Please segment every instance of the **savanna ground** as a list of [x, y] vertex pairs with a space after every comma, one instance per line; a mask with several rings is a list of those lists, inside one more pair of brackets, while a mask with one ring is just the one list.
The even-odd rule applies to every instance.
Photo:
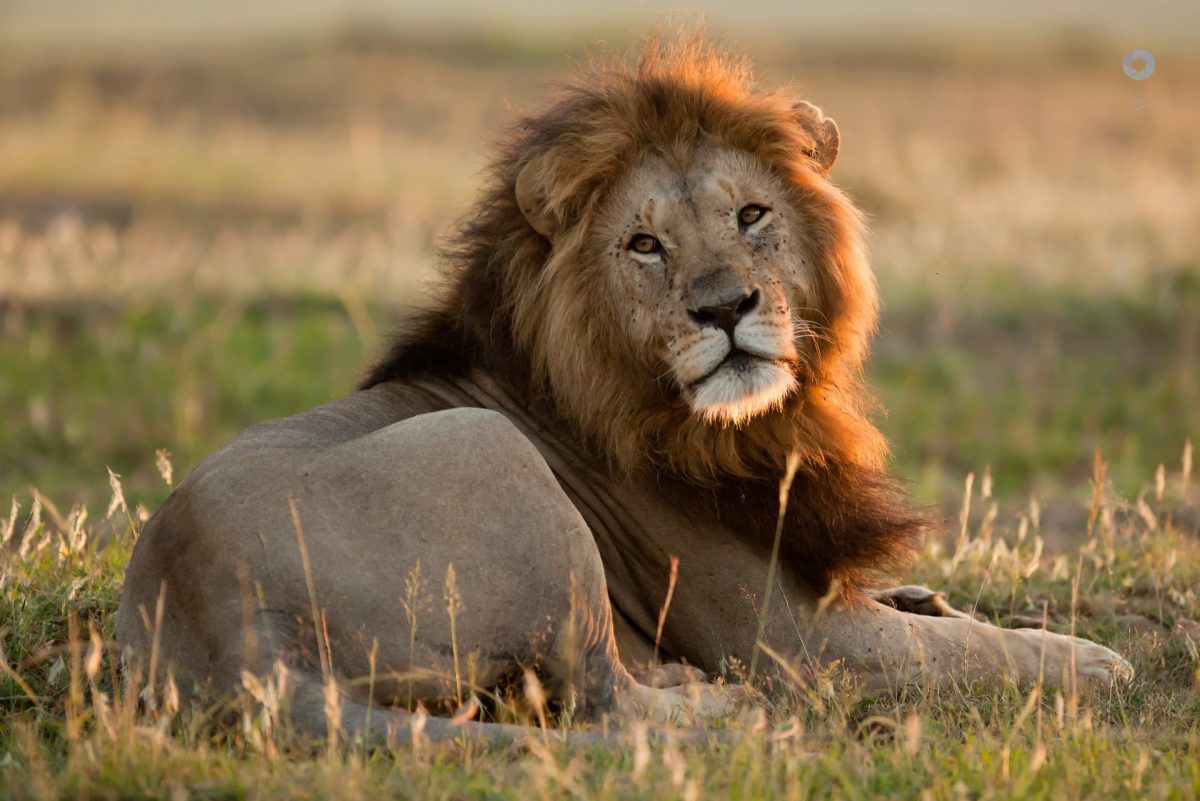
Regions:
[[132, 537], [148, 513], [198, 460], [251, 422], [304, 409], [347, 392], [404, 305], [418, 299], [439, 237], [467, 207], [491, 133], [544, 99], [584, 49], [566, 44], [529, 49], [494, 41], [431, 45], [362, 32], [319, 42], [152, 57], [0, 52], [0, 498], [15, 504], [0, 525], [0, 796], [125, 798], [416, 797], [1163, 798], [1200, 796], [1200, 619], [1197, 487], [1186, 442], [1200, 433], [1200, 64], [1163, 58], [1139, 114], [1129, 107], [1135, 89], [1118, 68], [1122, 50], [1076, 42], [1029, 52], [756, 47], [757, 70], [766, 83], [797, 82], [842, 125], [844, 154], [833, 175], [869, 212], [885, 310], [870, 376], [889, 415], [881, 420], [915, 495], [947, 520], [907, 578], [945, 589], [953, 603], [1003, 623], [1079, 631], [1127, 654], [1139, 673], [1132, 685], [1084, 697], [1030, 688], [865, 698], [830, 670], [805, 679], [781, 664], [771, 684], [777, 708], [764, 730], [732, 722], [729, 742], [647, 744], [632, 733], [620, 748], [582, 750], [537, 737], [525, 748], [489, 750], [471, 744], [365, 751], [353, 744], [307, 747], [280, 730], [267, 690], [251, 686], [231, 710], [178, 708], [160, 690], [141, 699], [106, 647]]

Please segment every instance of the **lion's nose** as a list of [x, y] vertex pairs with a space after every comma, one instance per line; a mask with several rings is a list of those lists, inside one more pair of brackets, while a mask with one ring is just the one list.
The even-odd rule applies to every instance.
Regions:
[[700, 327], [713, 326], [724, 330], [732, 341], [734, 337], [734, 329], [741, 318], [756, 308], [760, 300], [760, 293], [758, 289], [734, 299], [720, 304], [704, 306], [688, 312], [689, 318]]

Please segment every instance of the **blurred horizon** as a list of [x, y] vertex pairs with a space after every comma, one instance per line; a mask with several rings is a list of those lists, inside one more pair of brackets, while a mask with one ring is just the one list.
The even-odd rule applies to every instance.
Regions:
[[951, 0], [862, 0], [841, 4], [800, 3], [787, 0], [762, 0], [748, 7], [693, 1], [629, 0], [551, 5], [520, 0], [500, 4], [477, 0], [409, 0], [401, 4], [384, 0], [264, 0], [254, 3], [220, 0], [188, 3], [141, 0], [107, 0], [102, 7], [92, 0], [0, 0], [0, 45], [38, 50], [128, 48], [156, 49], [280, 39], [302, 39], [344, 28], [382, 29], [413, 37], [486, 38], [533, 42], [550, 35], [560, 41], [605, 39], [624, 47], [657, 25], [691, 25], [702, 19], [718, 37], [754, 38], [732, 43], [745, 48], [756, 42], [778, 44], [785, 39], [805, 44], [833, 38], [856, 43], [978, 46], [988, 43], [1004, 46], [1046, 45], [1061, 40], [1166, 51], [1193, 49], [1200, 39], [1200, 4], [1183, 0], [1156, 0], [1134, 3], [1117, 0], [1062, 0], [1052, 3], [1024, 0], [1002, 3], [968, 3]]

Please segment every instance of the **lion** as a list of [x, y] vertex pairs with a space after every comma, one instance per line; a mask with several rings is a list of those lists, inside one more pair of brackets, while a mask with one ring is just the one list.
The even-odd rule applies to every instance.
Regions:
[[878, 580], [910, 561], [928, 524], [886, 471], [887, 445], [869, 417], [875, 407], [860, 377], [879, 309], [865, 245], [863, 216], [828, 177], [840, 150], [839, 127], [810, 102], [755, 87], [746, 63], [696, 39], [647, 47], [634, 67], [615, 62], [588, 68], [547, 111], [516, 123], [492, 165], [490, 183], [445, 250], [446, 284], [436, 302], [413, 316], [353, 394], [305, 413], [253, 426], [200, 464], [145, 525], [130, 561], [115, 631], [130, 655], [193, 686], [234, 693], [245, 677], [287, 667], [294, 725], [319, 735], [334, 726], [363, 737], [404, 736], [417, 709], [456, 714], [423, 722], [426, 734], [512, 734], [520, 730], [467, 719], [468, 700], [531, 681], [581, 719], [633, 714], [703, 723], [727, 714], [744, 693], [737, 684], [704, 683], [733, 665], [762, 672], [776, 659], [839, 663], [867, 689], [1030, 681], [1106, 683], [1132, 675], [1127, 661], [1103, 645], [1042, 630], [1005, 630], [956, 611], [924, 587], [879, 592]]

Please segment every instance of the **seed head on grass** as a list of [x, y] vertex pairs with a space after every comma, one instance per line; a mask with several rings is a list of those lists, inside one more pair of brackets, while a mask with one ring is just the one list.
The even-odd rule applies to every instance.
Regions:
[[461, 707], [463, 703], [462, 687], [457, 638], [457, 622], [459, 614], [464, 610], [461, 597], [457, 585], [456, 575], [453, 564], [448, 564], [443, 595], [450, 622], [452, 655], [454, 668], [455, 690], [457, 706]]
[[408, 673], [410, 677], [407, 683], [408, 688], [407, 707], [411, 709], [413, 701], [412, 694], [412, 678], [416, 669], [415, 660], [415, 645], [418, 629], [419, 617], [422, 611], [428, 608], [430, 602], [425, 593], [425, 584], [421, 570], [421, 563], [419, 558], [405, 579], [405, 592], [401, 602], [409, 628], [408, 659]]

